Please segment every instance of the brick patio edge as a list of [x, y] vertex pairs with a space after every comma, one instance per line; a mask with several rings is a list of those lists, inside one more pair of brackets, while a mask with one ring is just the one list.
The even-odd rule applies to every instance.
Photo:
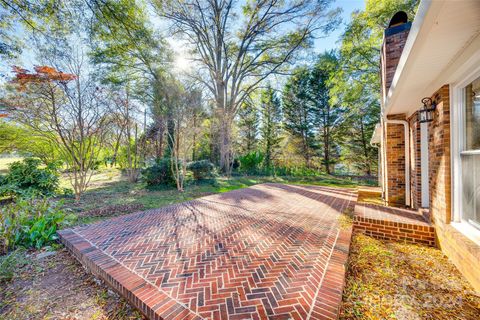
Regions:
[[312, 308], [312, 317], [316, 319], [338, 319], [342, 300], [343, 292], [346, 282], [346, 275], [349, 252], [353, 230], [353, 224], [345, 228], [341, 228], [329, 262], [321, 288], [319, 290], [319, 294]]
[[94, 275], [106, 282], [113, 289], [133, 305], [147, 317], [150, 319], [160, 319], [171, 320], [184, 319], [193, 319], [198, 320], [202, 318], [194, 313], [185, 306], [177, 302], [148, 282], [140, 276], [132, 272], [111, 257], [102, 252], [91, 243], [70, 229], [66, 229], [58, 232], [61, 241], [66, 247], [84, 267]]

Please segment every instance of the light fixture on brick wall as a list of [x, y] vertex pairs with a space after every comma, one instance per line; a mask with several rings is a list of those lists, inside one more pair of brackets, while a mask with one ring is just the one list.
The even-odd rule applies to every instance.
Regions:
[[419, 110], [418, 115], [418, 119], [420, 123], [425, 123], [433, 121], [433, 116], [436, 109], [436, 103], [431, 98], [427, 97], [426, 97], [421, 100], [421, 101], [423, 105], [421, 109]]

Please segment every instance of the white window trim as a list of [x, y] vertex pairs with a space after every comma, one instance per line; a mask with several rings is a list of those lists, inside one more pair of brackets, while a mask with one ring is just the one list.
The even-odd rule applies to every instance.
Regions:
[[474, 59], [467, 64], [471, 66], [468, 72], [464, 74], [458, 81], [450, 85], [450, 113], [451, 139], [450, 146], [452, 163], [451, 176], [452, 221], [452, 225], [458, 230], [463, 233], [468, 237], [478, 243], [480, 238], [480, 230], [475, 229], [466, 222], [462, 221], [461, 217], [462, 205], [462, 187], [461, 164], [460, 154], [464, 148], [464, 143], [465, 139], [463, 130], [465, 118], [464, 112], [465, 106], [465, 87], [476, 79], [480, 77], [480, 65], [478, 59]]

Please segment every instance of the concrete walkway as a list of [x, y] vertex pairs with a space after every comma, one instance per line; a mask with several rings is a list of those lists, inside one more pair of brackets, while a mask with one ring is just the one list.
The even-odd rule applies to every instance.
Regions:
[[352, 228], [341, 223], [340, 215], [347, 210], [353, 210], [356, 195], [353, 190], [337, 188], [275, 184], [263, 184], [248, 188], [210, 196], [158, 209], [117, 217], [96, 224], [60, 231], [61, 240], [86, 267], [132, 303], [151, 319], [336, 319], [341, 298]]

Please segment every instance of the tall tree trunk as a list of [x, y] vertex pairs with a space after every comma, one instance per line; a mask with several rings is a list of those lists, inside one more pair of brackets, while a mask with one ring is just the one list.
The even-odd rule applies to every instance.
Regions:
[[324, 159], [326, 171], [327, 174], [331, 174], [330, 163], [330, 156], [329, 145], [329, 141], [328, 136], [325, 136], [324, 141]]
[[113, 167], [115, 166], [117, 161], [118, 151], [120, 146], [120, 142], [124, 132], [126, 126], [122, 125], [120, 132], [117, 137], [115, 143], [114, 149], [114, 153], [112, 158], [111, 167]]
[[266, 142], [265, 157], [265, 165], [268, 170], [271, 166], [271, 146], [272, 142], [271, 135], [271, 126], [270, 119], [268, 119], [267, 122], [266, 126], [267, 126]]
[[231, 155], [231, 124], [228, 119], [224, 119], [221, 124], [220, 137], [219, 135], [220, 141], [220, 167], [224, 173], [226, 173], [228, 177], [230, 173], [231, 160], [232, 162]]
[[127, 151], [127, 172], [129, 181], [132, 182], [132, 177], [133, 163], [131, 145], [131, 128], [129, 108], [129, 93], [128, 86], [127, 84], [126, 93], [125, 109], [126, 121], [126, 129]]
[[[175, 123], [173, 119], [171, 114], [167, 115], [167, 135], [172, 138], [175, 133]], [[165, 157], [171, 157], [171, 156], [173, 153], [174, 146], [174, 142], [173, 139], [167, 139], [167, 148], [165, 152]]]
[[323, 133], [324, 154], [324, 160], [326, 172], [327, 174], [331, 174], [330, 163], [330, 146], [329, 133], [328, 129], [325, 124], [324, 126]]
[[302, 135], [303, 154], [305, 162], [306, 167], [309, 168], [310, 168], [310, 155], [309, 144], [308, 140], [307, 133], [303, 132]]
[[231, 130], [232, 122], [230, 116], [227, 112], [222, 111], [220, 115], [220, 132], [219, 136], [220, 166], [221, 170], [229, 177], [231, 173], [232, 157], [231, 134]]
[[[229, 176], [230, 175], [231, 157], [231, 124], [229, 111], [233, 110], [233, 106], [229, 105], [227, 101], [225, 101], [226, 87], [221, 75], [220, 73], [217, 77], [216, 82], [217, 93], [216, 94], [216, 103], [217, 113], [219, 117], [220, 125], [219, 143], [220, 159], [219, 163], [220, 165], [220, 169]], [[217, 55], [217, 62], [221, 64], [221, 50], [218, 50]]]
[[135, 145], [134, 149], [132, 165], [130, 167], [129, 177], [129, 181], [133, 183], [138, 181], [139, 172], [138, 169], [138, 125], [139, 124], [135, 123], [135, 127], [134, 140]]
[[193, 131], [194, 129], [192, 140], [193, 145], [192, 146], [192, 161], [196, 161], [196, 143], [197, 129], [196, 131], [197, 125], [197, 114], [198, 113], [194, 112], [193, 119]]
[[157, 159], [161, 159], [163, 156], [164, 147], [165, 127], [165, 123], [163, 117], [159, 119], [157, 119], [158, 124], [157, 135], [155, 143], [156, 148], [155, 152], [156, 156]]

